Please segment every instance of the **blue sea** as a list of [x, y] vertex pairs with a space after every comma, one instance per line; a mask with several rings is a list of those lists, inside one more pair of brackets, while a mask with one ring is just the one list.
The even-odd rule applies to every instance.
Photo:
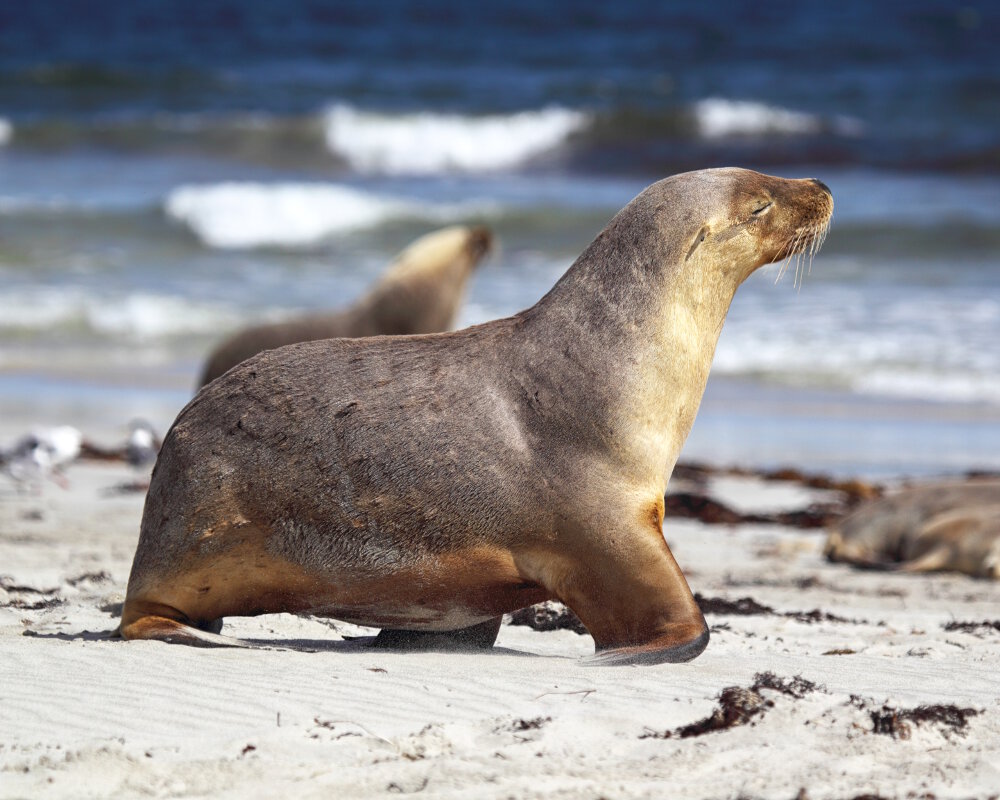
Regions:
[[22, 422], [80, 424], [110, 435], [138, 415], [165, 427], [191, 394], [200, 361], [215, 341], [243, 323], [343, 305], [355, 299], [407, 242], [441, 224], [488, 223], [500, 236], [501, 249], [473, 278], [461, 325], [507, 315], [535, 303], [621, 206], [651, 182], [679, 171], [735, 164], [789, 177], [818, 176], [833, 190], [837, 208], [827, 244], [800, 285], [765, 268], [740, 288], [719, 344], [706, 399], [684, 456], [752, 466], [787, 464], [814, 471], [898, 476], [1000, 466], [1000, 5], [985, 2], [799, 3], [527, 2], [187, 2], [106, 0], [100, 3], [46, 2], [0, 5], [0, 415], [5, 435]]

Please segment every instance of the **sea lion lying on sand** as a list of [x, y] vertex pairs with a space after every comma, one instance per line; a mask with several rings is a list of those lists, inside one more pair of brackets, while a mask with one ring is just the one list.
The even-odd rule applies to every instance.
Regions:
[[315, 341], [261, 353], [209, 384], [184, 408], [165, 439], [152, 477], [120, 625], [121, 636], [208, 645], [245, 644], [218, 634], [224, 616], [306, 611], [385, 629], [383, 638], [400, 644], [420, 640], [424, 632], [450, 632], [455, 641], [492, 646], [504, 613], [551, 598], [572, 607], [594, 637], [600, 660], [615, 663], [686, 661], [704, 651], [709, 635], [705, 620], [662, 535], [665, 486], [697, 412], [725, 317], [738, 286], [759, 266], [817, 250], [828, 228], [834, 202], [826, 186], [813, 179], [789, 180], [731, 167], [681, 174], [653, 184], [618, 213], [543, 299], [515, 316], [447, 334]]
[[416, 240], [401, 253], [371, 290], [353, 305], [339, 312], [313, 314], [277, 323], [256, 325], [240, 330], [219, 344], [208, 357], [199, 381], [200, 388], [244, 360], [263, 351], [294, 343], [328, 338], [431, 333], [448, 330], [453, 325], [469, 275], [493, 246], [493, 236], [487, 227], [454, 226], [428, 234]]
[[824, 550], [827, 559], [870, 568], [893, 569], [910, 572], [949, 570], [980, 577], [1000, 577], [1000, 478], [935, 483], [909, 488], [876, 501], [863, 504], [830, 529]]

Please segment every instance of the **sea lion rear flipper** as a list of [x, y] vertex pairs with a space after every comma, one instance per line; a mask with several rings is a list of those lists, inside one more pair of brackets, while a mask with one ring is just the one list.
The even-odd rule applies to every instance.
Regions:
[[224, 636], [210, 631], [202, 630], [175, 620], [164, 617], [145, 616], [124, 625], [119, 630], [123, 639], [154, 639], [172, 643], [177, 643], [205, 647], [231, 647], [257, 649], [255, 645], [233, 637]]
[[895, 571], [910, 573], [931, 572], [946, 569], [951, 562], [951, 548], [946, 545], [941, 545], [914, 559], [902, 563], [896, 567]]
[[502, 620], [501, 616], [488, 621], [464, 628], [451, 631], [419, 631], [392, 629], [382, 629], [372, 644], [373, 647], [407, 650], [461, 650], [488, 649], [492, 647], [497, 637]]
[[205, 620], [195, 624], [175, 608], [158, 602], [141, 599], [127, 598], [123, 608], [118, 633], [123, 639], [149, 639], [205, 647], [231, 647], [261, 649], [257, 646], [233, 637], [220, 635], [223, 619]]

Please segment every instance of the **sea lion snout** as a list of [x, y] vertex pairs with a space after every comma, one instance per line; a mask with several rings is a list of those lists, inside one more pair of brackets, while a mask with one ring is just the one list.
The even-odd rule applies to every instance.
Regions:
[[832, 192], [826, 184], [820, 180], [815, 178], [810, 178], [809, 181], [817, 186], [826, 192], [832, 199]]
[[804, 216], [800, 222], [816, 223], [820, 222], [827, 223], [832, 215], [834, 205], [832, 192], [824, 182], [816, 178], [790, 179], [774, 178], [772, 183], [767, 187], [770, 193], [785, 209]]
[[467, 250], [470, 255], [475, 261], [476, 265], [492, 251], [495, 245], [495, 238], [491, 230], [485, 226], [476, 226], [470, 229], [468, 236]]
[[825, 239], [833, 213], [834, 203], [832, 194], [828, 186], [820, 180], [813, 178], [787, 180], [775, 178], [769, 189], [775, 200], [775, 213], [771, 213], [767, 232], [762, 237], [768, 244], [764, 249], [765, 263], [781, 261], [795, 257], [811, 259], [821, 247]]

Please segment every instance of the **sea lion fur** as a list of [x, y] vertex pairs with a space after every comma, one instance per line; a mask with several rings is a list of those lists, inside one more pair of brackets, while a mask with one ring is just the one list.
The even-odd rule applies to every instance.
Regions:
[[653, 663], [690, 660], [707, 646], [709, 629], [662, 534], [664, 490], [701, 399], [719, 333], [736, 289], [758, 267], [814, 248], [826, 232], [834, 202], [827, 187], [812, 179], [788, 180], [732, 168], [674, 175], [649, 187], [619, 212], [542, 300], [512, 317], [447, 334], [313, 341], [260, 353], [204, 388], [181, 413], [162, 445], [147, 500], [120, 626], [122, 636], [214, 645], [223, 616], [306, 611], [395, 631], [469, 631], [480, 645], [491, 645], [503, 613], [547, 599], [559, 599], [575, 611], [594, 638], [600, 660], [606, 663]]

